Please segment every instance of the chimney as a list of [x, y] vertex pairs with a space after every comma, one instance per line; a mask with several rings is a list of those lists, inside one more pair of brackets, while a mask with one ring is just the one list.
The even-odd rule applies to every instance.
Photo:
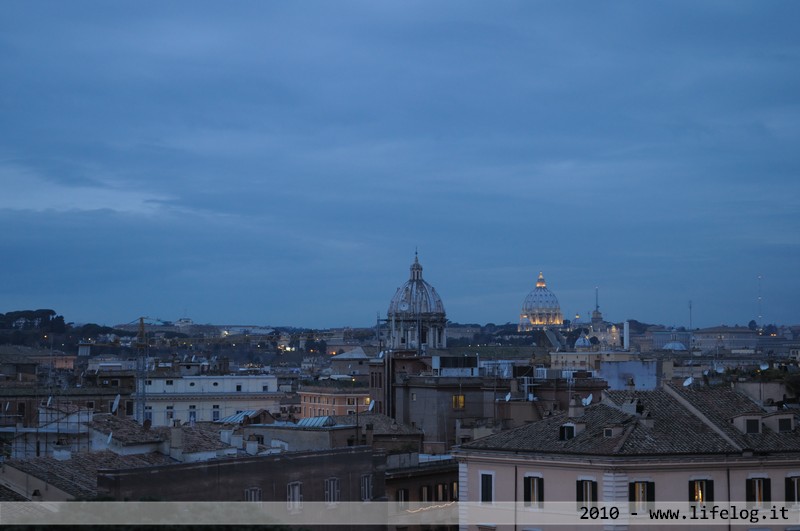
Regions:
[[183, 443], [183, 431], [180, 425], [180, 421], [176, 421], [170, 429], [170, 443], [169, 456], [177, 460], [182, 461]]
[[568, 417], [573, 418], [582, 417], [584, 414], [584, 407], [578, 394], [574, 394], [570, 400], [568, 408]]

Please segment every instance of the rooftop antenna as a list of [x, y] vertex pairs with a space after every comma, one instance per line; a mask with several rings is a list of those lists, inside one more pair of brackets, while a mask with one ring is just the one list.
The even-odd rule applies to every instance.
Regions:
[[688, 303], [689, 317], [689, 329], [691, 332], [692, 328], [692, 302], [690, 299]]
[[596, 292], [596, 300], [595, 311], [599, 311], [599, 287], [596, 286], [595, 290]]
[[760, 327], [762, 324], [762, 303], [761, 288], [761, 284], [762, 276], [758, 274], [757, 281], [757, 302], [758, 310], [757, 323]]

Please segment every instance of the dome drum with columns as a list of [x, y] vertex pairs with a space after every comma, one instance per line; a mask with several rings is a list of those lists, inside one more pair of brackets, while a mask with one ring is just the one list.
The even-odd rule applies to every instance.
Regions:
[[399, 288], [389, 304], [388, 314], [389, 334], [389, 348], [397, 350], [410, 349], [446, 348], [446, 316], [442, 301], [435, 289], [422, 278], [422, 268], [415, 253], [414, 263], [410, 267], [411, 274], [410, 278], [404, 285]]
[[520, 317], [520, 323], [517, 331], [528, 331], [550, 327], [559, 327], [563, 325], [563, 317], [557, 297], [547, 288], [542, 272], [540, 272], [535, 287], [528, 295], [524, 301]]

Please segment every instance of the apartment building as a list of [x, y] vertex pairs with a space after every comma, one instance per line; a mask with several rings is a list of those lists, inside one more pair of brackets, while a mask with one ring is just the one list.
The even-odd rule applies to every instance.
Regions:
[[[760, 407], [749, 398], [725, 386], [712, 387], [690, 384], [686, 386], [668, 385], [652, 391], [605, 391], [601, 400], [587, 405], [586, 397], [574, 399], [567, 411], [552, 413], [541, 420], [465, 444], [453, 452], [459, 462], [459, 500], [483, 503], [516, 502], [533, 512], [547, 502], [573, 502], [587, 505], [598, 501], [641, 504], [656, 502], [745, 502], [764, 506], [773, 502], [800, 503], [800, 432], [793, 410]], [[477, 528], [465, 523], [461, 528]]]

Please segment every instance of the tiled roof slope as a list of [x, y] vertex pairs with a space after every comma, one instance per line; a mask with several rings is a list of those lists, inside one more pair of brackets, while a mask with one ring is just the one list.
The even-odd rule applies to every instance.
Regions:
[[104, 451], [85, 454], [73, 454], [69, 460], [60, 461], [49, 457], [41, 457], [24, 460], [13, 460], [7, 461], [7, 465], [20, 470], [47, 481], [56, 487], [80, 499], [90, 499], [97, 496], [97, 471], [103, 469], [119, 469], [144, 467], [171, 464], [176, 462], [165, 455], [155, 453], [123, 456], [109, 451]]
[[[737, 416], [751, 414], [761, 416], [767, 414], [764, 410], [753, 402], [749, 397], [722, 386], [713, 387], [703, 386], [672, 386], [673, 391], [690, 402], [703, 415], [715, 424], [729, 437], [742, 448], [752, 449], [758, 452], [779, 451], [800, 451], [800, 431], [796, 428], [790, 433], [777, 433], [762, 424], [761, 433], [755, 434], [746, 434], [739, 430], [730, 420]], [[794, 414], [793, 410], [784, 412]]]
[[[718, 432], [722, 432], [735, 442], [739, 440], [732, 436], [752, 438], [752, 444], [743, 446], [767, 451], [788, 452], [800, 452], [800, 434], [797, 429], [790, 433], [775, 434], [771, 432], [753, 436], [746, 436], [740, 432], [725, 418], [725, 427], [718, 425], [725, 413], [713, 409], [727, 402], [728, 411], [763, 412], [751, 402], [726, 387], [707, 394], [701, 390], [688, 392], [688, 400], [700, 411], [709, 411], [708, 419], [717, 424], [716, 428], [692, 412], [666, 390], [640, 391], [611, 391], [606, 393], [606, 401], [585, 407], [583, 416], [569, 419], [565, 411], [523, 426], [486, 437], [460, 446], [465, 450], [523, 451], [541, 453], [642, 456], [670, 454], [699, 454], [738, 453], [742, 450], [731, 444]], [[567, 422], [585, 423], [585, 430], [568, 440], [559, 440], [559, 428]], [[632, 399], [639, 400], [644, 413], [653, 421], [651, 425], [640, 420], [637, 415], [621, 410], [622, 404]], [[620, 427], [611, 438], [604, 435], [604, 428], [614, 426]], [[701, 402], [700, 407], [694, 404], [697, 399]], [[711, 411], [716, 411], [716, 416], [712, 417]]]
[[[219, 424], [201, 422], [197, 423], [193, 426], [187, 425], [183, 425], [178, 429], [182, 429], [182, 448], [184, 453], [207, 452], [231, 448], [230, 444], [222, 442], [220, 435], [221, 428]], [[160, 434], [165, 440], [170, 438], [170, 433], [173, 428], [165, 427], [152, 428], [155, 432]]]
[[121, 418], [111, 414], [95, 414], [89, 424], [92, 429], [104, 434], [112, 434], [113, 439], [124, 445], [131, 445], [156, 442], [160, 442], [165, 440], [164, 434], [152, 429], [148, 430], [134, 420], [126, 418]]

